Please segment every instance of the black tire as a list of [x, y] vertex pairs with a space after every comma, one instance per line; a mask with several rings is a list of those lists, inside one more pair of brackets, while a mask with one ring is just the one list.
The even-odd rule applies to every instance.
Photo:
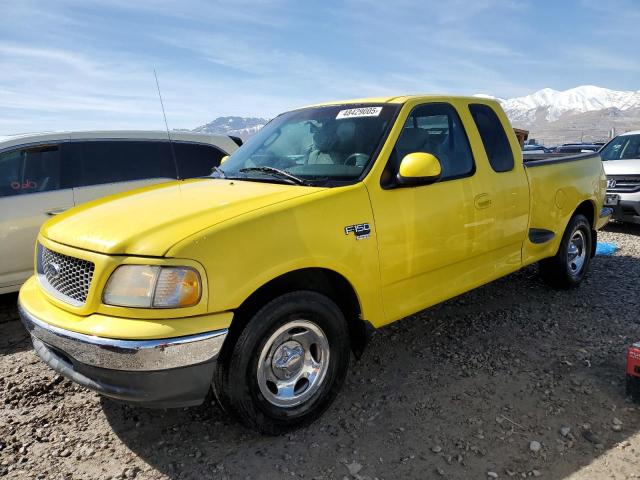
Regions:
[[[235, 415], [246, 426], [267, 434], [278, 435], [313, 422], [329, 407], [342, 386], [348, 369], [350, 354], [350, 346], [348, 328], [344, 315], [335, 303], [324, 295], [310, 291], [298, 291], [283, 295], [269, 302], [252, 317], [233, 346], [230, 355], [225, 355], [219, 361], [214, 378], [214, 391], [224, 410]], [[328, 342], [322, 344], [329, 353], [323, 357], [328, 361], [323, 375], [316, 385], [308, 382], [314, 388], [305, 393], [313, 395], [298, 405], [280, 406], [272, 403], [279, 400], [275, 392], [269, 401], [263, 393], [265, 387], [264, 374], [260, 384], [258, 365], [275, 372], [274, 364], [279, 350], [277, 345], [291, 344], [299, 329], [286, 330], [293, 322], [306, 322], [319, 328]], [[284, 329], [283, 335], [290, 341], [277, 340], [267, 345], [275, 334]], [[308, 353], [313, 350], [314, 346], [303, 350], [305, 355], [297, 355], [304, 360], [293, 360], [294, 364], [304, 362]], [[265, 361], [259, 362], [265, 351], [276, 352]], [[278, 394], [279, 389], [271, 382]], [[287, 355], [285, 361], [293, 357]], [[281, 375], [284, 370], [277, 370]], [[316, 345], [316, 351], [321, 348]]]
[[[592, 227], [585, 216], [581, 214], [577, 214], [572, 217], [565, 231], [560, 245], [557, 254], [553, 257], [545, 259], [539, 262], [539, 272], [543, 281], [554, 288], [561, 289], [569, 289], [577, 287], [581, 282], [587, 273], [590, 264], [593, 247]], [[581, 238], [583, 242], [583, 247], [580, 251], [581, 256], [585, 256], [579, 269], [575, 269], [576, 263], [569, 261], [569, 249], [575, 246], [571, 240], [575, 238]]]

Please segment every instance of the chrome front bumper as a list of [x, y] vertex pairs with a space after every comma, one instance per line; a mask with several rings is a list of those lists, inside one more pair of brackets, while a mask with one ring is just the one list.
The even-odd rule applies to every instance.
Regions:
[[74, 332], [53, 326], [34, 316], [19, 303], [18, 305], [20, 316], [24, 325], [33, 338], [61, 352], [82, 364], [105, 369], [129, 371], [157, 371], [185, 367], [212, 361], [217, 358], [227, 334], [227, 329], [212, 331], [190, 336], [153, 340], [125, 340], [97, 337]]

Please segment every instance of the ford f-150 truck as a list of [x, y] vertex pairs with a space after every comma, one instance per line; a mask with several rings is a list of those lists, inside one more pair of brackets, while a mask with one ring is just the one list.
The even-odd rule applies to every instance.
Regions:
[[556, 288], [576, 287], [586, 274], [595, 250], [596, 231], [607, 222], [611, 210], [603, 206], [607, 182], [597, 153], [522, 163], [519, 143], [498, 103], [485, 99], [433, 95], [380, 98], [329, 103], [291, 111], [276, 117], [208, 177], [155, 185], [84, 204], [48, 221], [42, 228], [36, 244], [35, 275], [22, 288], [18, 299], [21, 316], [41, 360], [73, 381], [116, 399], [157, 407], [188, 406], [202, 403], [211, 388], [224, 408], [255, 429], [274, 434], [311, 422], [331, 404], [346, 376], [350, 355], [362, 352], [371, 331], [537, 262], [544, 281]]

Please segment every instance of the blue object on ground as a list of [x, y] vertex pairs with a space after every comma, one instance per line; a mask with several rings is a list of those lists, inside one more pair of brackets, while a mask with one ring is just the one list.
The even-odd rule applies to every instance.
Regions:
[[596, 255], [603, 255], [608, 256], [613, 255], [618, 248], [617, 244], [613, 243], [605, 242], [597, 242]]

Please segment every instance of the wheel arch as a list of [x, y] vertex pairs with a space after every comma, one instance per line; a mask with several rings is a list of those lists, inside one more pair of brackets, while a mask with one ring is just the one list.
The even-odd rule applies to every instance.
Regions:
[[314, 291], [325, 295], [335, 302], [343, 313], [347, 322], [350, 336], [351, 349], [357, 357], [361, 356], [374, 328], [371, 324], [362, 318], [362, 308], [356, 291], [350, 282], [341, 274], [327, 268], [311, 267], [287, 272], [265, 283], [244, 300], [240, 306], [234, 310], [234, 318], [229, 328], [229, 332], [220, 354], [221, 359], [230, 354], [236, 341], [250, 320], [257, 311], [272, 299], [290, 292], [304, 290]]
[[596, 207], [595, 203], [591, 200], [585, 200], [578, 205], [571, 218], [576, 215], [581, 214], [585, 216], [589, 222], [591, 227], [592, 243], [591, 257], [593, 258], [595, 255], [597, 240], [597, 231], [595, 227], [596, 223]]
[[579, 214], [583, 214], [589, 221], [592, 227], [592, 229], [595, 224], [595, 203], [591, 200], [585, 200], [579, 204], [575, 210], [573, 216]]

